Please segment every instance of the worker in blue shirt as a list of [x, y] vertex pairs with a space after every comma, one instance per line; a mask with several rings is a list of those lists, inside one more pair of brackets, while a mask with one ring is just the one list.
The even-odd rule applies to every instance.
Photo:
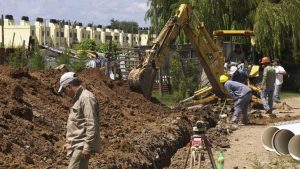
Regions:
[[237, 66], [231, 66], [229, 73], [231, 76], [231, 78], [229, 78], [233, 81], [235, 81], [245, 84], [247, 84], [248, 79], [248, 75], [245, 71], [241, 69], [236, 67]]
[[242, 124], [248, 124], [249, 122], [248, 116], [247, 114], [250, 101], [252, 97], [252, 92], [250, 88], [244, 84], [235, 81], [229, 80], [229, 78], [225, 75], [221, 75], [220, 78], [220, 83], [224, 84], [224, 86], [228, 93], [232, 98], [235, 102], [234, 107], [234, 113], [232, 117], [231, 122], [234, 124], [238, 124], [240, 115], [242, 114], [243, 115], [242, 120]]

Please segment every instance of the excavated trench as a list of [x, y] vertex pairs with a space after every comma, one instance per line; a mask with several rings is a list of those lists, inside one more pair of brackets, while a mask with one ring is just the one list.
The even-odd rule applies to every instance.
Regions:
[[[117, 169], [142, 169], [183, 168], [188, 148], [188, 144], [193, 124], [200, 119], [208, 122], [207, 136], [213, 147], [229, 147], [229, 142], [227, 138], [231, 131], [223, 119], [219, 119], [222, 103], [208, 105], [195, 109], [187, 110], [183, 108], [171, 109], [161, 104], [155, 99], [149, 101], [139, 94], [131, 91], [124, 85], [126, 81], [111, 81], [98, 69], [90, 69], [78, 74], [84, 86], [95, 94], [100, 104], [100, 123], [101, 153], [94, 155], [90, 162], [90, 168]], [[16, 70], [0, 65], [0, 168], [64, 168], [69, 164], [66, 156], [61, 150], [65, 140], [66, 122], [70, 105], [70, 99], [61, 96], [56, 92], [58, 88], [58, 80], [65, 70], [49, 70], [45, 72], [31, 72], [22, 69]], [[265, 122], [260, 116], [253, 115], [257, 124]], [[224, 109], [223, 113], [230, 114], [232, 104]]]

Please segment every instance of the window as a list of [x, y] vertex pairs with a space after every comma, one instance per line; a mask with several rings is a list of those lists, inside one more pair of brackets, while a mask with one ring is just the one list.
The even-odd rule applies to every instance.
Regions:
[[64, 32], [61, 32], [61, 37], [64, 37]]
[[129, 39], [128, 35], [127, 37], [126, 35], [126, 41], [130, 40]]
[[88, 35], [88, 39], [90, 39], [90, 35]]
[[56, 32], [56, 37], [59, 37], [59, 32]]
[[34, 30], [31, 30], [31, 35], [34, 36]]
[[43, 30], [42, 33], [42, 37], [44, 37], [45, 32]]
[[82, 38], [85, 38], [85, 36], [83, 32], [82, 34]]
[[69, 33], [69, 37], [72, 37], [72, 33]]
[[115, 36], [115, 40], [118, 40], [119, 37], [117, 36]]
[[47, 31], [47, 37], [50, 37], [50, 33], [51, 32]]
[[106, 36], [106, 40], [112, 40], [112, 36]]
[[74, 33], [74, 37], [77, 37], [77, 33]]

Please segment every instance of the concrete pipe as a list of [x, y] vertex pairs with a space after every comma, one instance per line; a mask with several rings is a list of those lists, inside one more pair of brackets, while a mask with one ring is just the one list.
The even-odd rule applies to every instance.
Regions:
[[290, 124], [282, 126], [282, 128], [275, 133], [274, 134], [272, 138], [272, 146], [276, 153], [280, 155], [284, 155], [289, 154], [289, 150], [288, 147], [289, 142], [295, 135], [299, 135], [300, 133], [300, 123], [292, 123], [294, 124]]
[[272, 138], [275, 133], [280, 130], [279, 127], [280, 126], [272, 126], [267, 128], [263, 131], [262, 138], [263, 147], [269, 151], [274, 151], [272, 144]]
[[290, 140], [295, 134], [291, 131], [287, 129], [280, 129], [274, 134], [272, 140], [272, 146], [274, 151], [279, 155], [284, 155], [289, 154], [288, 148], [288, 144]]
[[289, 153], [292, 157], [292, 158], [296, 160], [300, 160], [300, 135], [295, 135], [297, 136], [292, 137], [288, 144], [288, 149]]
[[300, 121], [298, 120], [296, 121], [290, 121], [282, 123], [278, 123], [273, 126], [268, 127], [264, 130], [262, 134], [262, 138], [260, 139], [262, 139], [263, 147], [269, 151], [276, 151], [273, 148], [273, 144], [272, 139], [274, 134], [281, 129], [283, 129], [287, 126], [291, 124], [299, 123]]

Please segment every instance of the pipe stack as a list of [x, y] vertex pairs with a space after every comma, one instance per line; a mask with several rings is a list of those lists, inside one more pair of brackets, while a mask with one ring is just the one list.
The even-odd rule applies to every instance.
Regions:
[[276, 124], [265, 129], [262, 134], [262, 142], [265, 149], [276, 152], [279, 155], [284, 155], [289, 154], [296, 160], [300, 160], [300, 121], [298, 120], [296, 121], [290, 121], [282, 123]]

